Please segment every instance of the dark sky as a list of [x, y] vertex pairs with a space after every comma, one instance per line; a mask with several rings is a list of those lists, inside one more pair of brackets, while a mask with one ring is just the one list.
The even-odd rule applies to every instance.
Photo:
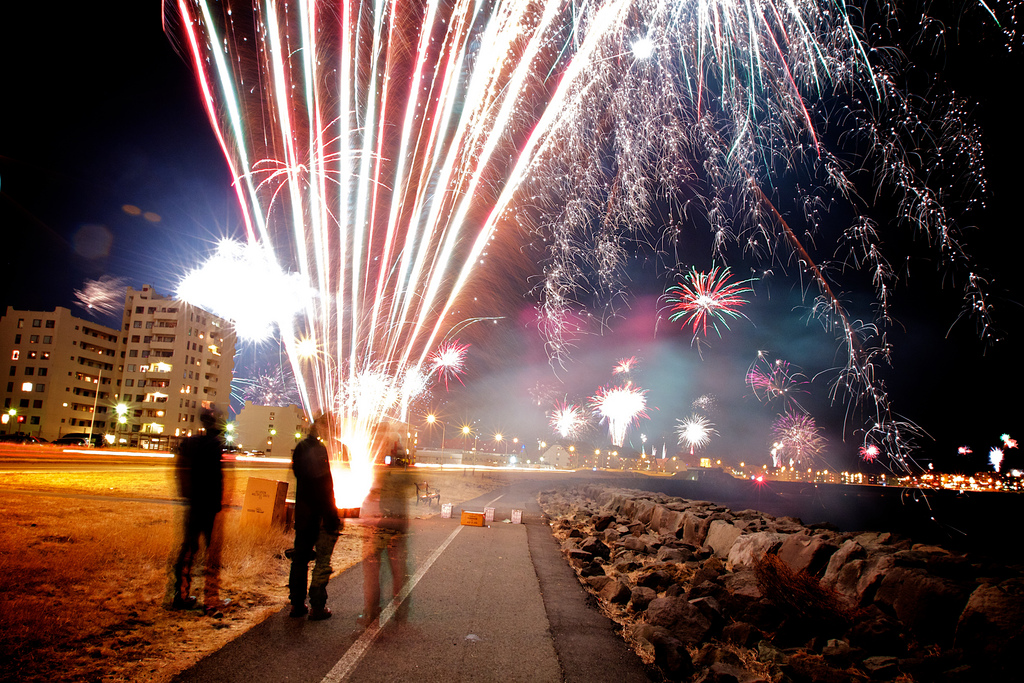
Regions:
[[[227, 169], [201, 107], [192, 74], [162, 33], [159, 2], [131, 2], [113, 12], [99, 12], [89, 4], [68, 3], [60, 9], [34, 2], [3, 23], [10, 27], [0, 45], [5, 104], [0, 109], [0, 221], [3, 236], [0, 305], [31, 309], [75, 308], [73, 291], [87, 280], [108, 274], [170, 292], [185, 268], [198, 262], [216, 238], [239, 233], [239, 219]], [[464, 385], [436, 393], [427, 403], [447, 420], [448, 437], [466, 421], [487, 435], [499, 430], [526, 443], [554, 439], [544, 417], [551, 396], [580, 401], [602, 384], [612, 384], [611, 367], [620, 358], [636, 355], [641, 361], [633, 381], [649, 390], [650, 418], [630, 434], [636, 448], [642, 431], [652, 443], [672, 442], [675, 420], [690, 413], [690, 402], [705, 392], [719, 397], [714, 420], [720, 433], [706, 454], [731, 460], [766, 462], [771, 423], [777, 411], [756, 401], [742, 382], [758, 348], [791, 361], [816, 378], [804, 403], [825, 428], [831, 444], [826, 459], [836, 466], [853, 465], [859, 440], [854, 428], [843, 431], [843, 402], [829, 407], [827, 370], [836, 364], [836, 344], [808, 316], [798, 287], [783, 277], [761, 287], [743, 319], [699, 354], [687, 335], [658, 316], [657, 295], [667, 283], [645, 283], [638, 271], [636, 296], [610, 333], [583, 339], [564, 369], [554, 372], [546, 360], [528, 300], [491, 313], [504, 319], [474, 333]], [[1021, 58], [993, 48], [977, 49], [963, 36], [946, 64], [963, 93], [978, 101], [973, 115], [984, 128], [991, 195], [967, 246], [993, 284], [995, 313], [1007, 340], [985, 352], [969, 321], [949, 329], [960, 310], [955, 291], [926, 257], [906, 262], [912, 276], [895, 293], [897, 323], [891, 331], [896, 367], [886, 375], [895, 408], [934, 437], [922, 440], [919, 459], [966, 470], [978, 470], [1003, 431], [1021, 437], [1020, 347], [1023, 313], [1018, 262], [1024, 234], [1017, 205], [1023, 139], [1012, 107]], [[246, 348], [239, 362], [244, 368], [261, 364], [266, 358]], [[973, 460], [954, 460], [955, 448], [963, 442], [976, 451]], [[598, 448], [608, 446], [600, 430], [591, 439]], [[1018, 454], [1010, 451], [1007, 464], [1024, 464]]]

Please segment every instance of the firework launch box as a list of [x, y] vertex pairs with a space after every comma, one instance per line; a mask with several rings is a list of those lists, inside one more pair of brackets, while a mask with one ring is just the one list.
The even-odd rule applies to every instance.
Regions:
[[513, 509], [511, 512], [511, 524], [522, 524], [522, 519], [523, 511], [519, 509]]
[[250, 477], [247, 481], [246, 491], [243, 504], [241, 525], [246, 527], [250, 525], [263, 528], [269, 528], [274, 526], [285, 527], [286, 523], [286, 498], [288, 487], [288, 482]]
[[445, 503], [441, 505], [441, 517], [445, 519], [450, 519], [452, 516], [452, 503]]
[[483, 527], [485, 522], [485, 515], [483, 512], [463, 511], [461, 513], [461, 525]]

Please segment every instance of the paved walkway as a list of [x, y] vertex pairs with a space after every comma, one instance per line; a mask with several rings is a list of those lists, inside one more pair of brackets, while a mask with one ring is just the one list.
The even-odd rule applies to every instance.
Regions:
[[[499, 489], [455, 509], [452, 519], [433, 518], [412, 520], [410, 539], [410, 576], [401, 603], [384, 609], [379, 621], [364, 629], [355, 622], [362, 609], [362, 568], [358, 565], [334, 578], [328, 587], [333, 618], [319, 623], [289, 618], [286, 608], [174, 679], [180, 681], [237, 681], [245, 683], [268, 681], [338, 682], [415, 681], [522, 681], [539, 682], [648, 681], [641, 662], [613, 631], [611, 622], [588, 604], [588, 596], [564, 560], [536, 504], [536, 492], [551, 483], [533, 479]], [[460, 526], [460, 509], [482, 510], [485, 505], [496, 507], [495, 522], [484, 528]], [[522, 525], [504, 523], [514, 509], [525, 510]], [[381, 591], [387, 593], [391, 582], [385, 577]]]

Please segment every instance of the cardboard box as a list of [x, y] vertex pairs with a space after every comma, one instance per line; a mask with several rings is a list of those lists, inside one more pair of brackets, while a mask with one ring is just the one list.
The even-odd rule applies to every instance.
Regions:
[[286, 498], [288, 487], [288, 482], [250, 477], [247, 482], [246, 491], [243, 504], [241, 522], [242, 526], [252, 525], [264, 528], [275, 526], [285, 527], [287, 518], [286, 513]]
[[485, 522], [489, 524], [493, 523], [494, 519], [495, 509], [494, 507], [484, 507]]
[[445, 503], [441, 505], [441, 517], [445, 519], [450, 519], [452, 516], [452, 503]]
[[485, 522], [485, 516], [483, 512], [462, 511], [461, 516], [461, 525], [483, 527]]
[[522, 524], [522, 517], [523, 511], [518, 509], [513, 509], [511, 513], [511, 523], [516, 524]]

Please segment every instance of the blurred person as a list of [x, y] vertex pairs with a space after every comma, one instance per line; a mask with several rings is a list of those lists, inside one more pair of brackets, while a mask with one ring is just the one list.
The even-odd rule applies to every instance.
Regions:
[[[335, 503], [334, 486], [328, 451], [319, 438], [321, 430], [326, 430], [326, 420], [322, 418], [312, 424], [304, 439], [297, 444], [293, 452], [292, 467], [296, 480], [295, 510], [294, 514], [295, 536], [294, 545], [290, 552], [291, 566], [289, 578], [290, 616], [297, 618], [308, 615], [309, 620], [316, 621], [331, 618], [331, 610], [326, 607], [327, 595], [326, 587], [331, 573], [330, 563], [335, 545], [343, 526]], [[315, 560], [311, 578], [307, 577], [310, 560]], [[308, 578], [309, 607], [306, 603]]]
[[[369, 626], [381, 613], [381, 566], [386, 553], [392, 580], [392, 597], [398, 597], [408, 575], [407, 562], [408, 506], [414, 490], [413, 479], [401, 460], [395, 457], [398, 446], [397, 442], [389, 449], [387, 445], [387, 427], [382, 424], [376, 428], [372, 446], [374, 474], [373, 483], [360, 511], [360, 518], [370, 532], [363, 537], [364, 612], [356, 621], [363, 626]], [[408, 599], [397, 613], [397, 619], [403, 619], [408, 612]]]
[[216, 523], [223, 504], [224, 480], [222, 431], [218, 414], [210, 410], [204, 410], [199, 417], [204, 433], [185, 438], [178, 447], [175, 458], [175, 470], [179, 493], [185, 502], [182, 530], [182, 542], [173, 567], [173, 597], [171, 603], [171, 609], [192, 609], [198, 606], [198, 599], [191, 595], [192, 569], [202, 539], [205, 545], [204, 582], [204, 607], [211, 614], [228, 603], [219, 599], [219, 583], [221, 536]]

